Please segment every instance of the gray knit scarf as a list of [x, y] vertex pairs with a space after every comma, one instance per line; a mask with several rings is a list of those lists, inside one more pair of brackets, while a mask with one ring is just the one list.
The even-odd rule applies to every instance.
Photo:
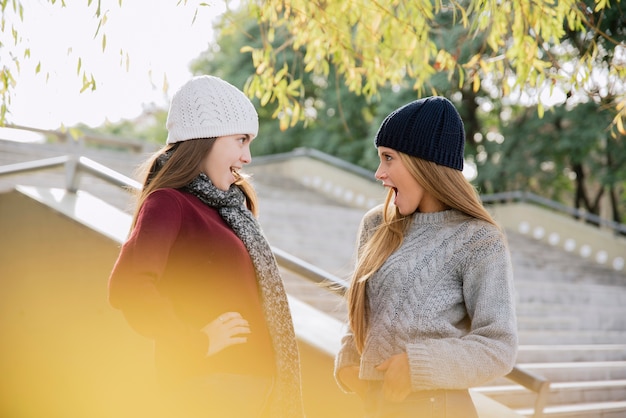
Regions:
[[241, 240], [249, 252], [255, 269], [265, 316], [273, 344], [277, 370], [269, 408], [269, 415], [273, 418], [297, 418], [303, 415], [300, 379], [299, 356], [292, 320], [284, 287], [273, 253], [256, 219], [244, 204], [244, 195], [240, 188], [234, 185], [226, 192], [216, 188], [206, 174], [202, 173], [183, 189], [198, 197], [202, 202], [218, 210], [219, 214]]

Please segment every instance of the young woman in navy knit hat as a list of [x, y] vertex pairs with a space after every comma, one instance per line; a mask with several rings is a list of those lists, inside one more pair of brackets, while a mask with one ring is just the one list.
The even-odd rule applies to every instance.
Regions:
[[166, 402], [163, 415], [170, 417], [190, 417], [249, 418], [253, 417], [292, 418], [302, 417], [299, 357], [287, 299], [273, 254], [255, 219], [257, 202], [253, 188], [240, 169], [251, 161], [250, 144], [258, 132], [258, 115], [252, 103], [239, 89], [216, 77], [200, 76], [187, 81], [173, 96], [167, 119], [167, 145], [146, 162], [141, 190], [130, 236], [122, 248], [109, 280], [109, 299], [111, 304], [122, 311], [130, 325], [138, 332], [154, 340], [156, 368]]
[[490, 215], [483, 207], [474, 188], [462, 175], [465, 135], [463, 123], [453, 104], [443, 97], [428, 97], [410, 103], [392, 112], [381, 125], [374, 141], [381, 161], [375, 175], [389, 191], [385, 203], [369, 211], [362, 220], [358, 238], [357, 263], [347, 295], [349, 314], [349, 331], [342, 340], [342, 347], [336, 359], [335, 376], [341, 388], [362, 396], [367, 417], [471, 418], [477, 416], [468, 389], [507, 374], [514, 366], [517, 350], [517, 338], [512, 267], [504, 235]]

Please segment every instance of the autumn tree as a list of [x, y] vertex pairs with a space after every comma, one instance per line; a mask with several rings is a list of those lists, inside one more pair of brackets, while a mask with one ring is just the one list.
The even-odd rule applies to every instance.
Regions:
[[[603, 39], [613, 44], [615, 59], [606, 63], [607, 76], [620, 80], [626, 79], [625, 46], [617, 34], [602, 30], [603, 18], [620, 4], [620, 0], [540, 0], [536, 1], [502, 0], [397, 0], [386, 2], [374, 0], [315, 1], [305, 0], [244, 0], [240, 3], [260, 25], [260, 47], [251, 42], [242, 52], [250, 53], [255, 72], [248, 82], [246, 91], [260, 100], [262, 106], [270, 104], [283, 129], [304, 120], [306, 113], [302, 82], [304, 73], [327, 78], [335, 71], [341, 82], [358, 95], [370, 98], [377, 96], [385, 86], [399, 84], [408, 79], [416, 91], [429, 91], [428, 80], [435, 74], [458, 75], [459, 88], [470, 81], [475, 92], [482, 84], [495, 85], [503, 97], [517, 97], [520, 91], [547, 90], [564, 81], [570, 84], [573, 90], [583, 89], [593, 69], [594, 57], [604, 54], [598, 42], [589, 43], [568, 66], [563, 66], [555, 51], [566, 46], [561, 42], [568, 32], [580, 33], [584, 38]], [[3, 61], [0, 68], [0, 121], [3, 121], [21, 62], [31, 56], [27, 46], [22, 49], [18, 22], [27, 12], [20, 0], [0, 0], [2, 38], [0, 44]], [[482, 48], [472, 55], [460, 56], [458, 49], [436, 44], [434, 37], [438, 31], [437, 18], [442, 12], [452, 16], [454, 23], [467, 31], [469, 40], [479, 40]], [[623, 120], [626, 115], [626, 92], [616, 91], [609, 105], [614, 111], [613, 125], [623, 133]], [[95, 33], [101, 40], [102, 48], [106, 48], [106, 33], [100, 29], [106, 24], [106, 14], [101, 11], [101, 1], [85, 0], [94, 9]], [[95, 76], [82, 67], [78, 56], [77, 72], [82, 81], [82, 89], [95, 88]], [[307, 51], [290, 62], [282, 56], [290, 51], [299, 51], [304, 45]], [[36, 68], [45, 74], [45, 63], [38, 63]], [[543, 113], [544, 101], [538, 100], [538, 112]], [[623, 32], [623, 21], [613, 29]], [[279, 46], [275, 42], [277, 33], [282, 38]], [[181, 7], [187, 7], [187, 0], [180, 0]]]
[[[525, 189], [597, 215], [601, 214], [603, 205], [605, 215], [614, 221], [621, 222], [626, 211], [626, 143], [624, 135], [618, 124], [610, 126], [615, 120], [616, 104], [625, 91], [624, 77], [613, 74], [612, 70], [626, 63], [623, 46], [626, 41], [626, 4], [619, 3], [605, 10], [593, 11], [593, 2], [579, 4], [584, 9], [586, 20], [594, 25], [593, 31], [567, 29], [558, 45], [542, 44], [543, 56], [550, 56], [554, 63], [552, 71], [555, 75], [574, 73], [584, 82], [578, 85], [574, 84], [571, 77], [553, 77], [554, 91], [559, 91], [560, 96], [544, 114], [538, 103], [532, 103], [533, 95], [541, 94], [536, 88], [525, 91], [527, 97], [516, 101], [517, 105], [501, 101], [492, 103], [500, 125], [497, 133], [491, 131], [490, 135], [504, 140], [497, 144], [487, 139], [480, 145], [483, 161], [479, 181], [499, 190]], [[587, 59], [588, 67], [581, 68], [580, 63]], [[592, 55], [586, 57], [587, 51], [593, 51]]]
[[[542, 0], [536, 1], [500, 0], [438, 1], [424, 0], [400, 0], [385, 2], [374, 0], [319, 1], [299, 0], [264, 0], [250, 3], [251, 11], [261, 24], [262, 47], [251, 46], [243, 50], [250, 53], [256, 70], [247, 87], [248, 94], [261, 98], [262, 105], [272, 103], [284, 129], [297, 123], [304, 118], [300, 69], [327, 78], [334, 67], [350, 90], [370, 98], [379, 94], [382, 87], [401, 83], [408, 78], [417, 91], [427, 91], [429, 79], [436, 74], [458, 75], [459, 88], [469, 80], [475, 92], [485, 83], [498, 89], [502, 97], [517, 97], [524, 91], [551, 91], [555, 84], [567, 82], [573, 90], [583, 89], [593, 69], [594, 57], [602, 53], [599, 43], [590, 43], [566, 68], [552, 52], [561, 47], [568, 48], [561, 43], [569, 31], [586, 37], [603, 38], [616, 49], [615, 59], [606, 63], [607, 75], [620, 80], [626, 79], [626, 45], [601, 29], [602, 18], [620, 1], [599, 0], [588, 2], [569, 0]], [[472, 56], [460, 56], [458, 48], [449, 49], [435, 41], [437, 15], [442, 13], [452, 14], [455, 23], [468, 31], [468, 40], [479, 39], [482, 47]], [[623, 121], [626, 117], [626, 91], [616, 91], [610, 105], [614, 112], [613, 125], [624, 134]], [[297, 64], [282, 60], [281, 55], [306, 45], [306, 53]], [[289, 34], [279, 46], [274, 45], [276, 34], [284, 30]], [[544, 112], [545, 100], [538, 94], [537, 108], [540, 114]]]

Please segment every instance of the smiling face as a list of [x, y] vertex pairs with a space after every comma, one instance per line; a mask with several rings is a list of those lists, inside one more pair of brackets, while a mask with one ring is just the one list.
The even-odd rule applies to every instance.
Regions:
[[393, 189], [395, 193], [394, 203], [401, 215], [409, 215], [418, 210], [423, 213], [440, 211], [445, 209], [445, 205], [435, 198], [419, 184], [415, 178], [406, 167], [400, 158], [399, 153], [391, 148], [379, 146], [378, 151], [380, 162], [375, 174], [376, 178], [382, 181], [384, 187], [388, 187]]
[[205, 173], [216, 187], [221, 190], [227, 191], [236, 179], [233, 173], [238, 171], [246, 164], [251, 162], [250, 144], [253, 138], [249, 135], [243, 135], [239, 134], [219, 137], [216, 139], [211, 150], [203, 160], [200, 167], [201, 171]]

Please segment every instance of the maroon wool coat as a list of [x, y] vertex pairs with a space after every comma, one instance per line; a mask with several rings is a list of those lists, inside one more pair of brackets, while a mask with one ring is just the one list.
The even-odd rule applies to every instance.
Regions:
[[[274, 358], [270, 338], [261, 304], [255, 271], [250, 256], [243, 243], [221, 217], [216, 209], [208, 206], [191, 194], [173, 189], [162, 189], [154, 192], [145, 200], [129, 238], [122, 248], [109, 279], [109, 300], [112, 306], [122, 311], [129, 324], [139, 333], [154, 339], [157, 373], [164, 382], [176, 382], [182, 379], [217, 372], [262, 375], [271, 376], [274, 369]], [[232, 346], [207, 358], [208, 338], [200, 329], [220, 315], [230, 311], [239, 312], [249, 322], [251, 330], [247, 343]]]

